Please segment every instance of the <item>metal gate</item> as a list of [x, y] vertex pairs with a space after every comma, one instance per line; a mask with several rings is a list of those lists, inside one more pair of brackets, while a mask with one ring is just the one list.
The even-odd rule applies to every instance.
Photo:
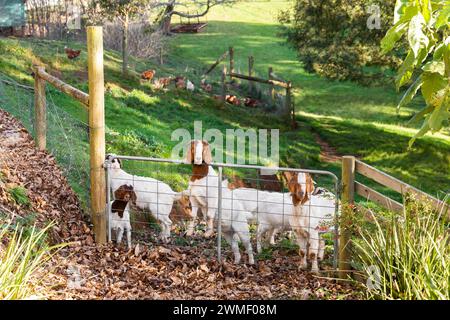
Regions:
[[[254, 165], [248, 165], [217, 163], [209, 165], [217, 169], [217, 187], [218, 199], [216, 220], [217, 218], [217, 260], [222, 261], [222, 218], [223, 205], [222, 184], [224, 176], [224, 170], [252, 170], [256, 172], [258, 170], [267, 170], [285, 172], [307, 173], [317, 177], [326, 177], [331, 179], [331, 183], [332, 193], [334, 197], [334, 217], [330, 217], [328, 223], [333, 226], [323, 233], [332, 234], [333, 259], [333, 268], [337, 270], [339, 247], [338, 241], [339, 235], [338, 221], [339, 209], [339, 179], [335, 174], [329, 171], [275, 167], [266, 167]], [[135, 163], [143, 163], [151, 167], [159, 166], [176, 165], [177, 175], [182, 174], [190, 176], [192, 172], [192, 165], [180, 160], [118, 155], [111, 154], [107, 158], [105, 165], [107, 184], [107, 209], [106, 216], [108, 224], [108, 240], [111, 241], [111, 223], [110, 218], [112, 197], [111, 194], [111, 185], [115, 183], [115, 178], [112, 174], [112, 168], [114, 159], [118, 159], [122, 162], [122, 169], [129, 173], [129, 183], [134, 186], [140, 181], [149, 182], [146, 177], [156, 179], [151, 183], [156, 183], [157, 197], [157, 205], [163, 204], [160, 196], [166, 194], [163, 192], [158, 192], [162, 185], [167, 184], [173, 189], [173, 181], [167, 181], [176, 179], [166, 178], [166, 181], [160, 180], [162, 175], [160, 168], [151, 172], [147, 171], [145, 177], [130, 174], [138, 171]], [[183, 189], [175, 192], [179, 192], [188, 188], [188, 183], [178, 181], [176, 189]], [[123, 166], [124, 161], [131, 164], [127, 166]], [[259, 185], [262, 179], [255, 179]], [[185, 186], [180, 188], [180, 183]], [[126, 179], [120, 178], [119, 180], [123, 181]], [[310, 204], [310, 210], [314, 206]], [[262, 190], [256, 189], [262, 192]]]

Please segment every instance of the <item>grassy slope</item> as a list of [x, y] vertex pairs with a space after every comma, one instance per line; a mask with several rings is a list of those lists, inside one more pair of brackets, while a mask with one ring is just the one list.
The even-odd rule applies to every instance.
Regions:
[[[366, 88], [350, 82], [333, 82], [304, 72], [296, 57], [295, 52], [285, 45], [284, 39], [278, 36], [277, 12], [288, 7], [290, 2], [271, 2], [241, 3], [230, 7], [216, 7], [208, 14], [208, 30], [202, 34], [176, 36], [172, 43], [175, 50], [177, 63], [184, 63], [180, 56], [187, 57], [186, 61], [197, 61], [201, 63], [211, 63], [229, 46], [234, 46], [236, 66], [244, 72], [247, 68], [247, 56], [254, 55], [256, 71], [264, 77], [269, 66], [273, 66], [276, 73], [286, 79], [290, 79], [297, 88], [295, 92], [298, 118], [312, 128], [340, 153], [360, 156], [366, 161], [387, 172], [418, 187], [435, 194], [441, 191], [450, 192], [450, 140], [448, 131], [418, 140], [411, 151], [407, 151], [407, 144], [418, 124], [408, 128], [407, 121], [420, 107], [421, 103], [420, 99], [397, 113], [396, 105], [400, 97], [392, 87], [382, 87]], [[332, 164], [330, 169], [338, 171]]]
[[[450, 183], [450, 143], [448, 137], [431, 137], [418, 141], [411, 152], [406, 151], [407, 142], [413, 131], [404, 127], [405, 120], [415, 109], [411, 107], [396, 115], [395, 106], [397, 95], [391, 88], [364, 88], [352, 83], [334, 83], [303, 72], [293, 51], [283, 45], [283, 39], [276, 37], [277, 27], [274, 17], [279, 9], [286, 7], [286, 3], [244, 3], [231, 8], [215, 8], [209, 17], [208, 31], [202, 34], [177, 36], [172, 39], [172, 53], [163, 69], [150, 63], [132, 59], [131, 63], [138, 72], [150, 67], [157, 67], [159, 75], [183, 73], [186, 69], [190, 77], [195, 77], [187, 67], [197, 69], [214, 60], [230, 45], [234, 45], [236, 52], [236, 68], [246, 69], [246, 57], [250, 54], [255, 55], [256, 67], [260, 75], [264, 75], [269, 65], [274, 66], [276, 73], [291, 80], [303, 89], [296, 92], [299, 111], [299, 119], [305, 122], [304, 127], [311, 127], [342, 153], [360, 155], [365, 160], [390, 173], [431, 193], [448, 190]], [[105, 55], [105, 79], [110, 89], [106, 96], [106, 106], [108, 151], [125, 154], [169, 157], [170, 148], [177, 143], [170, 140], [170, 134], [175, 129], [183, 127], [192, 131], [194, 120], [203, 120], [203, 129], [216, 128], [222, 131], [227, 128], [281, 128], [280, 154], [283, 165], [328, 169], [338, 173], [340, 167], [336, 164], [324, 164], [319, 162], [319, 148], [308, 130], [290, 131], [272, 117], [229, 106], [224, 109], [218, 108], [212, 100], [201, 94], [192, 95], [185, 92], [173, 91], [166, 93], [154, 92], [146, 85], [141, 85], [134, 76], [126, 79], [120, 75], [120, 57], [118, 53], [107, 51]], [[0, 70], [17, 80], [30, 83], [29, 68], [34, 59], [44, 62], [49, 69], [57, 70], [64, 80], [86, 91], [86, 51], [83, 45], [71, 45], [84, 50], [81, 57], [75, 61], [70, 61], [62, 54], [65, 43], [45, 41], [20, 41], [0, 39]], [[51, 91], [55, 102], [76, 117], [86, 122], [86, 114], [77, 103], [56, 91]], [[175, 172], [164, 175], [180, 188], [184, 186], [185, 179]], [[156, 137], [150, 144], [136, 139], [134, 133]], [[142, 169], [141, 165], [135, 164], [135, 170]]]

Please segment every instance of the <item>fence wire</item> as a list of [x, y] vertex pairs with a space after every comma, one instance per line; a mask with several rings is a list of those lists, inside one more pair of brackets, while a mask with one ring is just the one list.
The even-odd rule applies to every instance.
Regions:
[[[89, 167], [85, 164], [89, 163], [89, 127], [84, 121], [62, 109], [58, 104], [58, 98], [62, 93], [57, 92], [47, 84], [46, 89], [47, 123], [47, 151], [55, 157], [60, 168], [74, 190], [78, 196], [85, 211], [89, 208], [89, 191], [90, 187], [89, 172]], [[6, 75], [0, 74], [0, 108], [8, 112], [19, 120], [33, 137], [35, 137], [34, 122], [34, 92], [32, 87], [28, 88]]]

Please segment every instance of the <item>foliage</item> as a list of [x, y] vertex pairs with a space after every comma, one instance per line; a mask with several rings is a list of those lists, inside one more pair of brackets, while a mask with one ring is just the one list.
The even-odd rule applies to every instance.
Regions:
[[39, 231], [34, 227], [27, 231], [25, 227], [11, 228], [10, 224], [0, 226], [0, 239], [3, 239], [0, 243], [0, 300], [5, 300], [28, 299], [38, 294], [40, 285], [43, 279], [40, 273], [41, 269], [52, 256], [57, 248], [63, 245], [49, 247], [44, 240], [48, 230], [53, 226], [51, 224]]
[[[389, 15], [392, 11], [394, 6], [394, 0], [383, 1], [351, 0], [328, 0], [324, 1], [296, 0], [294, 5], [290, 10], [280, 11], [279, 20], [284, 26], [282, 33], [287, 39], [289, 44], [296, 49], [300, 60], [308, 72], [314, 72], [331, 79], [344, 80], [358, 80], [367, 83], [379, 78], [383, 75], [384, 70], [372, 66], [395, 67], [399, 64], [398, 58], [391, 56], [385, 56], [380, 53], [379, 42], [386, 31], [391, 19]], [[380, 28], [368, 29], [368, 23], [372, 14], [366, 11], [373, 4], [380, 7]]]
[[406, 202], [406, 208], [402, 214], [398, 215], [392, 214], [391, 218], [384, 218], [373, 215], [375, 229], [362, 229], [361, 240], [354, 242], [360, 268], [369, 277], [366, 283], [368, 297], [378, 299], [450, 299], [450, 235], [448, 227], [442, 220], [441, 215], [434, 212], [428, 204], [409, 198]]
[[424, 135], [429, 131], [436, 132], [440, 130], [449, 123], [450, 115], [450, 102], [449, 98], [450, 82], [450, 2], [445, 0], [397, 0], [394, 15], [394, 25], [386, 34], [382, 41], [382, 48], [385, 53], [389, 52], [395, 48], [397, 44], [403, 37], [407, 38], [409, 49], [407, 55], [399, 69], [396, 79], [396, 85], [398, 89], [405, 85], [409, 86], [398, 106], [399, 109], [409, 103], [416, 95], [420, 88], [426, 103], [426, 107], [416, 114], [413, 120], [424, 119], [422, 127], [410, 142], [410, 146], [414, 143], [415, 139]]

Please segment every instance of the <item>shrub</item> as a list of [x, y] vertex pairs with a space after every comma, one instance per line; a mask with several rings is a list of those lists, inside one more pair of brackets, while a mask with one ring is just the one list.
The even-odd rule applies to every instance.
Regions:
[[[342, 80], [357, 80], [366, 83], [373, 80], [383, 78], [386, 69], [396, 68], [401, 60], [392, 55], [388, 56], [382, 55], [379, 45], [380, 41], [390, 25], [391, 15], [393, 11], [395, 0], [382, 1], [350, 0], [328, 0], [324, 1], [296, 0], [291, 10], [282, 11], [279, 16], [279, 21], [283, 24], [282, 33], [287, 39], [289, 44], [297, 50], [299, 58], [308, 72], [314, 72], [331, 79]], [[381, 20], [381, 29], [368, 29], [367, 24], [370, 14], [366, 10], [372, 3], [380, 6]], [[372, 66], [381, 66], [382, 68], [369, 68]]]
[[383, 219], [373, 215], [375, 227], [373, 230], [363, 228], [360, 241], [354, 241], [359, 266], [364, 273], [371, 276], [366, 284], [368, 297], [378, 299], [450, 299], [450, 237], [448, 225], [442, 220], [440, 214], [435, 213], [429, 205], [416, 201], [407, 201], [406, 208], [402, 214], [393, 216], [389, 219]]

